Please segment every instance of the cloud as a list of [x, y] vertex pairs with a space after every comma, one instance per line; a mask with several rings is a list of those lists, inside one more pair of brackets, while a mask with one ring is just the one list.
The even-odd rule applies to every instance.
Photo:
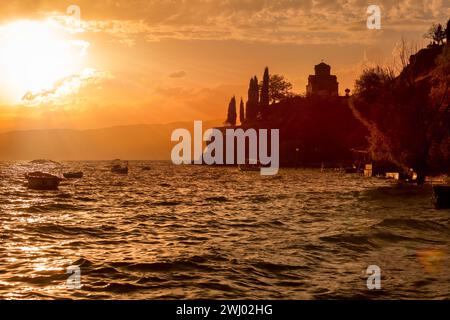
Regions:
[[79, 74], [75, 74], [61, 79], [55, 83], [51, 89], [43, 90], [36, 92], [32, 92], [30, 91], [25, 94], [22, 99], [23, 104], [27, 106], [35, 106], [45, 104], [60, 104], [64, 103], [64, 98], [79, 93], [81, 88], [91, 84], [98, 84], [100, 80], [108, 77], [107, 73], [102, 72], [92, 69], [85, 69]]
[[[376, 0], [382, 10], [382, 31], [368, 31], [366, 26], [368, 0], [136, 0], [75, 0], [81, 9], [81, 22], [75, 29], [69, 25], [66, 13], [70, 1], [38, 0], [0, 0], [0, 23], [6, 20], [50, 18], [59, 23], [63, 29], [91, 42], [94, 58], [88, 62], [102, 62], [94, 68], [109, 68], [116, 77], [113, 81], [102, 81], [109, 76], [95, 71], [89, 76], [78, 73], [62, 79], [49, 90], [27, 93], [24, 97], [25, 105], [39, 105], [43, 108], [26, 108], [23, 114], [38, 114], [39, 109], [57, 113], [59, 120], [67, 118], [63, 108], [51, 108], [60, 103], [67, 107], [70, 100], [85, 99], [70, 111], [91, 126], [127, 122], [157, 121], [162, 122], [180, 119], [222, 118], [231, 94], [246, 95], [248, 78], [266, 64], [299, 81], [298, 92], [304, 90], [304, 83], [314, 64], [325, 58], [331, 63], [341, 83], [341, 88], [351, 87], [354, 78], [364, 65], [355, 65], [364, 48], [368, 49], [370, 59], [377, 62], [378, 56], [390, 55], [394, 42], [399, 40], [403, 34], [420, 37], [433, 22], [444, 22], [450, 15], [450, 0]], [[86, 52], [89, 42], [71, 42], [82, 52]], [[135, 49], [122, 51], [120, 46], [110, 46], [111, 41]], [[169, 80], [184, 78], [189, 74], [189, 78], [182, 81]], [[170, 87], [175, 83], [184, 87]], [[103, 90], [96, 90], [101, 83]], [[220, 83], [230, 84], [223, 87]]]
[[169, 78], [173, 78], [174, 79], [179, 78], [183, 78], [188, 74], [184, 71], [180, 71], [176, 72], [169, 74]]
[[[140, 38], [149, 41], [158, 41], [167, 39], [188, 40], [228, 40], [251, 41], [275, 43], [318, 44], [326, 43], [330, 44], [369, 43], [374, 40], [373, 33], [366, 28], [367, 12], [366, 14], [367, 2], [358, 0], [350, 0], [338, 2], [333, 0], [302, 1], [280, 0], [265, 1], [257, 0], [193, 0], [189, 1], [173, 1], [169, 2], [155, 1], [144, 4], [140, 1], [129, 4], [120, 3], [119, 8], [126, 9], [127, 14], [120, 14], [111, 9], [111, 14], [115, 20], [110, 20], [111, 25], [107, 26], [96, 20], [87, 22], [86, 30], [102, 30], [121, 39], [133, 39]], [[401, 31], [415, 29], [422, 30], [423, 26], [447, 17], [449, 12], [449, 0], [403, 0], [394, 2], [385, 0], [379, 1], [382, 9], [384, 31]], [[142, 14], [137, 14], [136, 9], [142, 10]]]
[[[133, 45], [137, 40], [152, 41], [159, 41], [167, 39], [190, 40], [231, 40], [305, 44], [334, 44], [367, 43], [373, 41], [374, 37], [369, 35], [366, 25], [368, 3], [364, 0], [270, 0], [175, 0], [169, 1], [159, 0], [121, 0], [96, 2], [85, 0], [76, 1], [81, 9], [82, 26], [88, 32], [104, 32], [116, 38], [118, 42]], [[442, 21], [450, 16], [450, 0], [379, 0], [378, 4], [382, 10], [382, 30], [396, 32], [421, 30], [433, 22]], [[11, 15], [14, 10], [25, 15], [31, 12], [65, 12], [66, 8], [49, 0], [40, 0], [39, 5], [30, 3], [28, 8], [23, 4], [24, 0], [11, 0], [0, 5], [0, 15]]]

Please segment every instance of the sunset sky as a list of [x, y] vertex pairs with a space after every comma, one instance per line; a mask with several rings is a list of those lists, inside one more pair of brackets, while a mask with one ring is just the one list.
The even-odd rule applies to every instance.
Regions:
[[[69, 128], [82, 129], [134, 124], [217, 119], [224, 119], [229, 98], [234, 94], [245, 97], [250, 77], [257, 74], [260, 78], [266, 64], [273, 73], [282, 74], [293, 83], [295, 93], [304, 93], [308, 75], [313, 73], [314, 65], [323, 60], [332, 66], [332, 74], [337, 74], [341, 93], [347, 88], [353, 88], [355, 79], [364, 67], [371, 64], [393, 64], [401, 37], [413, 45], [421, 47], [429, 42], [422, 37], [432, 23], [444, 23], [450, 15], [450, 0], [379, 0], [370, 2], [359, 0], [183, 0], [152, 1], [140, 0], [80, 0], [76, 1], [54, 0], [0, 0], [0, 131], [49, 128]], [[382, 8], [382, 30], [367, 30], [367, 6], [375, 3]], [[73, 3], [81, 9], [81, 21], [67, 14], [67, 9]]]

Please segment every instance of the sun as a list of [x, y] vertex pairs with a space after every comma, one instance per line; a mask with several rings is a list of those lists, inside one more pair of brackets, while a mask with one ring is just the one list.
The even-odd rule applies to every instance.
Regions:
[[8, 100], [13, 103], [21, 103], [26, 95], [33, 95], [54, 90], [56, 85], [68, 77], [83, 73], [86, 55], [86, 42], [71, 39], [71, 35], [50, 20], [38, 21], [21, 20], [0, 26], [0, 93], [2, 100]]

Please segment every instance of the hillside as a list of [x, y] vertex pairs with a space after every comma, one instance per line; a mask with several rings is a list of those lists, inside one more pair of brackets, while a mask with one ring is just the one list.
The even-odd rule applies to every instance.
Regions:
[[[180, 123], [124, 126], [90, 130], [45, 130], [17, 131], [0, 134], [0, 160], [29, 160], [42, 158], [60, 160], [107, 160], [116, 158], [142, 160], [169, 160], [172, 147], [171, 134], [176, 128], [185, 128], [192, 131], [193, 122]], [[204, 122], [204, 129], [216, 126], [221, 121]]]
[[280, 163], [285, 166], [296, 165], [316, 166], [323, 162], [327, 165], [338, 166], [351, 164], [353, 160], [352, 149], [364, 149], [368, 147], [367, 140], [368, 132], [361, 122], [356, 119], [348, 105], [348, 98], [344, 97], [320, 96], [316, 97], [298, 97], [290, 98], [269, 107], [266, 120], [260, 120], [248, 124], [244, 127], [259, 128], [275, 128], [280, 129]]
[[450, 98], [449, 94], [450, 76], [450, 48], [448, 44], [432, 44], [426, 48], [420, 50], [410, 58], [410, 63], [404, 68], [399, 76], [395, 77], [387, 70], [380, 68], [365, 71], [357, 83], [356, 93], [352, 101], [353, 109], [361, 121], [366, 125], [370, 132], [370, 149], [373, 160], [390, 161], [407, 172], [411, 169], [418, 173], [421, 182], [426, 175], [449, 173], [450, 149]]

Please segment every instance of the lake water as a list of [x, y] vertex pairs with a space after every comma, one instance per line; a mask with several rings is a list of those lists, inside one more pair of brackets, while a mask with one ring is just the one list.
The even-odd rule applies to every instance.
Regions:
[[[257, 299], [412, 298], [438, 299], [450, 297], [450, 210], [434, 210], [430, 199], [431, 187], [400, 187], [386, 180], [308, 169], [282, 169], [277, 177], [262, 177], [256, 172], [240, 172], [235, 168], [223, 168], [200, 166], [174, 166], [167, 162], [132, 162], [129, 176], [115, 175], [109, 172], [111, 165], [107, 162], [64, 163], [65, 169], [82, 169], [86, 175], [83, 179], [62, 182], [59, 191], [47, 192], [31, 191], [26, 188], [23, 173], [37, 168], [24, 162], [0, 163], [0, 299], [53, 299], [57, 298], [90, 299], [168, 299], [189, 298]], [[368, 290], [366, 269], [370, 265], [380, 266], [382, 276], [380, 290]], [[78, 266], [81, 273], [81, 289], [69, 289], [66, 283], [69, 276], [66, 271], [69, 266]], [[144, 165], [152, 166], [150, 171], [141, 170]]]

